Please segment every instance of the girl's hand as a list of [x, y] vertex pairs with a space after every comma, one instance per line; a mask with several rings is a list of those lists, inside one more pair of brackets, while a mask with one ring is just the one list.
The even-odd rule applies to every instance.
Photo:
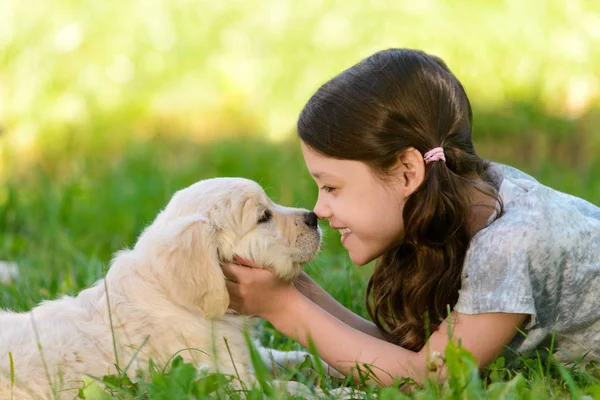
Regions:
[[222, 265], [223, 272], [227, 280], [226, 283], [230, 298], [230, 308], [244, 315], [254, 315], [268, 320], [275, 316], [281, 311], [283, 311], [288, 303], [297, 291], [291, 283], [281, 281], [275, 274], [268, 270], [259, 267], [239, 257], [235, 256], [235, 261], [240, 264], [227, 263]]

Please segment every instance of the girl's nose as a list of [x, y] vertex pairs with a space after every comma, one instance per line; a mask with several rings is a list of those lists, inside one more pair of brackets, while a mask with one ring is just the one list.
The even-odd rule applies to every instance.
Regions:
[[332, 217], [333, 213], [330, 207], [322, 201], [320, 197], [317, 200], [317, 202], [314, 207], [314, 212], [320, 220], [321, 219], [328, 219]]

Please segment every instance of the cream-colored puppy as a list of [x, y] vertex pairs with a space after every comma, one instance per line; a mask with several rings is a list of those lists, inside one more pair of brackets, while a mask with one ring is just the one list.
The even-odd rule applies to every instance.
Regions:
[[[136, 369], [148, 370], [148, 358], [161, 365], [177, 353], [187, 361], [232, 375], [239, 375], [243, 381], [252, 382], [253, 376], [248, 347], [243, 334], [246, 318], [228, 311], [229, 298], [220, 265], [237, 255], [273, 270], [281, 278], [289, 281], [296, 278], [303, 264], [311, 260], [319, 249], [321, 236], [315, 214], [304, 209], [288, 208], [273, 203], [256, 182], [239, 178], [217, 178], [199, 182], [176, 193], [166, 207], [143, 232], [133, 248], [116, 252], [106, 277], [78, 295], [45, 302], [27, 313], [0, 312], [0, 399], [8, 398], [12, 392], [15, 399], [42, 397], [73, 398], [85, 373], [97, 377], [116, 372], [115, 363], [123, 368], [134, 359], [128, 373], [133, 379]], [[271, 365], [271, 353], [278, 363], [302, 361], [305, 355], [298, 352], [287, 353], [260, 349], [267, 365]], [[14, 361], [15, 385], [10, 384], [9, 353]]]

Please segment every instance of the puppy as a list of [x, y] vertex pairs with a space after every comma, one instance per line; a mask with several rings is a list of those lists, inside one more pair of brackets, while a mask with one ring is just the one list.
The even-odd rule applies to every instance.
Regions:
[[[166, 207], [140, 235], [134, 248], [116, 252], [105, 278], [76, 296], [45, 302], [27, 313], [0, 312], [0, 399], [9, 398], [12, 392], [15, 399], [32, 398], [74, 398], [85, 374], [97, 377], [117, 372], [115, 365], [123, 369], [131, 362], [128, 374], [134, 380], [136, 370], [148, 371], [150, 359], [158, 365], [165, 365], [177, 353], [187, 362], [239, 377], [250, 384], [254, 378], [249, 351], [244, 334], [247, 318], [228, 311], [229, 299], [220, 263], [231, 262], [236, 255], [269, 269], [286, 281], [294, 281], [304, 264], [317, 255], [322, 235], [315, 214], [303, 209], [283, 207], [272, 202], [256, 182], [239, 178], [217, 178], [198, 182], [176, 193]], [[266, 364], [283, 363], [302, 362], [307, 354], [300, 352], [284, 352], [260, 349]], [[14, 364], [14, 386], [10, 381], [9, 352]]]

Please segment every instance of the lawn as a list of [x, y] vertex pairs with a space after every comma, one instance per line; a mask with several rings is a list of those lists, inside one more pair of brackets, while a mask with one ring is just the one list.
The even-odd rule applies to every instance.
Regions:
[[[338, 6], [332, 1], [312, 2], [311, 8], [285, 1], [211, 2], [118, 2], [28, 1], [7, 0], [0, 3], [0, 259], [18, 261], [22, 275], [18, 281], [0, 287], [0, 307], [25, 312], [42, 300], [74, 294], [103, 276], [114, 252], [133, 245], [139, 232], [150, 223], [176, 190], [202, 179], [218, 176], [241, 176], [258, 181], [274, 201], [285, 205], [312, 208], [318, 190], [305, 169], [294, 132], [295, 119], [306, 98], [326, 79], [375, 50], [393, 46], [419, 47], [442, 56], [463, 82], [473, 102], [475, 143], [480, 156], [519, 167], [545, 184], [600, 205], [600, 85], [599, 6], [587, 1], [553, 1], [457, 2], [452, 6], [442, 1], [376, 3], [372, 8], [356, 1]], [[470, 354], [452, 345], [445, 356], [450, 378], [444, 385], [430, 381], [407, 396], [418, 398], [513, 398], [600, 397], [600, 374], [592, 364], [587, 368], [556, 364], [544, 354], [523, 356], [511, 364], [501, 357], [480, 376], [474, 374]], [[358, 268], [352, 264], [339, 243], [339, 234], [321, 223], [326, 236], [320, 256], [304, 269], [345, 306], [366, 317], [363, 294], [372, 266]], [[188, 366], [176, 362], [170, 372], [156, 374], [150, 383], [138, 385], [113, 376], [105, 378], [116, 398], [199, 398], [218, 387], [223, 377], [193, 377]], [[262, 322], [258, 334], [264, 345], [285, 349], [299, 347]], [[396, 390], [381, 390], [378, 398], [392, 399], [405, 397]], [[373, 389], [357, 385], [370, 394]]]
[[[102, 276], [114, 251], [134, 245], [137, 236], [167, 202], [174, 191], [202, 179], [217, 176], [242, 176], [259, 181], [274, 200], [283, 204], [310, 208], [315, 201], [316, 187], [304, 168], [298, 144], [295, 139], [280, 143], [273, 143], [257, 138], [244, 137], [201, 143], [158, 135], [144, 142], [131, 142], [118, 151], [97, 145], [90, 146], [73, 141], [70, 148], [19, 174], [8, 176], [0, 194], [0, 253], [4, 259], [18, 260], [22, 271], [21, 279], [0, 289], [0, 307], [23, 311], [28, 310], [41, 300], [76, 293]], [[560, 367], [534, 357], [521, 359], [517, 365], [505, 365], [502, 358], [489, 368], [481, 379], [471, 376], [468, 353], [458, 352], [455, 357], [464, 357], [463, 362], [448, 366], [455, 379], [446, 387], [432, 384], [419, 390], [417, 397], [436, 398], [459, 394], [466, 390], [474, 396], [497, 398], [496, 392], [521, 397], [527, 394], [539, 398], [571, 395], [575, 391], [598, 390], [595, 369], [587, 371], [569, 366]], [[358, 268], [351, 263], [339, 243], [339, 235], [322, 223], [325, 234], [324, 245], [318, 259], [304, 267], [318, 282], [347, 307], [366, 317], [363, 301], [365, 285], [372, 266]], [[131, 393], [150, 393], [152, 398], [168, 398], [181, 390], [178, 372], [186, 376], [188, 372], [179, 364], [173, 373], [154, 378], [154, 384], [142, 388], [118, 381], [123, 392], [118, 398], [136, 398]], [[559, 188], [586, 188], [576, 193], [597, 202], [598, 182], [587, 186], [585, 178], [570, 171], [557, 175], [553, 170], [531, 165], [526, 171], [538, 170], [540, 180], [558, 183]], [[262, 324], [258, 335], [265, 345], [285, 349], [296, 349], [299, 345], [275, 332], [269, 324]], [[196, 390], [204, 381], [199, 380], [193, 385], [188, 382], [185, 387]], [[387, 398], [396, 398], [396, 392], [385, 391]], [[472, 378], [471, 383], [462, 388]]]

